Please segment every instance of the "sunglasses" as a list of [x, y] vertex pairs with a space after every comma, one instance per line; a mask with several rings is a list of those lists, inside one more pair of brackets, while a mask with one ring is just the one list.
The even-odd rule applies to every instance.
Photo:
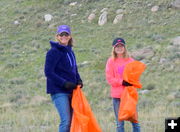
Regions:
[[57, 35], [62, 37], [63, 36], [69, 37], [68, 36], [70, 35], [68, 33], [64, 32], [60, 34]]

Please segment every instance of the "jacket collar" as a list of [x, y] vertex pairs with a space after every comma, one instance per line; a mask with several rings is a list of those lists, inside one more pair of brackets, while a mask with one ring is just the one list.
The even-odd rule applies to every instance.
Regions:
[[59, 43], [60, 42], [50, 41], [50, 44], [52, 48], [55, 48], [65, 50], [65, 49], [69, 51], [73, 50], [72, 49], [72, 47], [70, 46], [65, 46]]

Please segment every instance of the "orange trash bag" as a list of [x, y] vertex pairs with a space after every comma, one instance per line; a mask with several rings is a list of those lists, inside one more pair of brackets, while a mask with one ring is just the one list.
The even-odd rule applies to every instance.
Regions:
[[72, 119], [71, 128], [70, 132], [102, 132], [102, 131], [97, 122], [90, 107], [90, 106], [83, 93], [79, 86], [78, 85], [77, 89], [73, 90], [72, 105], [73, 111], [73, 115]]
[[146, 67], [147, 66], [143, 63], [139, 61], [134, 61], [132, 62], [127, 64], [125, 67], [123, 74], [123, 80], [124, 80], [133, 85], [134, 86], [126, 86], [123, 92], [121, 97], [121, 101], [118, 115], [118, 119], [121, 121], [125, 120], [130, 121], [136, 123], [138, 123], [138, 115], [136, 110], [136, 106], [138, 101], [138, 97], [137, 88], [142, 88], [142, 86], [140, 82], [139, 81], [141, 75], [144, 71]]

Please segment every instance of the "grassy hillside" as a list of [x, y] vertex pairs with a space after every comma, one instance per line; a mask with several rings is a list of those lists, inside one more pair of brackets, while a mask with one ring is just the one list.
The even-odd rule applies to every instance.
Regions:
[[[130, 52], [137, 51], [146, 47], [151, 47], [155, 54], [151, 57], [142, 60], [147, 64], [147, 68], [141, 79], [143, 86], [142, 90], [149, 90], [149, 92], [144, 94], [139, 94], [139, 103], [138, 107], [140, 123], [144, 132], [157, 132], [164, 131], [164, 120], [168, 117], [175, 117], [180, 116], [179, 110], [180, 104], [180, 87], [179, 83], [180, 73], [180, 57], [178, 52], [178, 48], [173, 50], [168, 50], [172, 39], [180, 35], [180, 10], [168, 8], [172, 0], [140, 0], [136, 1], [130, 0], [104, 0], [78, 0], [75, 6], [68, 5], [75, 1], [68, 0], [0, 0], [0, 64], [0, 131], [5, 132], [38, 132], [48, 132], [57, 131], [58, 125], [58, 115], [51, 102], [49, 97], [46, 93], [45, 79], [43, 71], [46, 51], [50, 48], [49, 40], [54, 40], [55, 31], [57, 26], [63, 24], [69, 24], [72, 28], [72, 34], [75, 41], [74, 49], [79, 67], [79, 71], [84, 83], [83, 90], [88, 100], [99, 123], [104, 132], [111, 132], [115, 131], [115, 122], [111, 99], [109, 96], [109, 86], [106, 82], [104, 73], [106, 61], [111, 52], [111, 44], [113, 39], [118, 36], [125, 38]], [[99, 26], [97, 22], [103, 8], [108, 8], [108, 21], [104, 26]], [[117, 9], [124, 9], [124, 16], [122, 21], [115, 25], [112, 24]], [[87, 20], [88, 15], [95, 9], [96, 18], [90, 23]], [[44, 14], [50, 14], [54, 17], [50, 22], [44, 22]], [[151, 8], [155, 5], [159, 5], [159, 10], [156, 12], [151, 12]], [[127, 131], [131, 131], [131, 125], [126, 123]], [[20, 23], [15, 25], [13, 21], [17, 21]], [[87, 65], [81, 66], [87, 60]], [[160, 63], [163, 58], [166, 62]]]

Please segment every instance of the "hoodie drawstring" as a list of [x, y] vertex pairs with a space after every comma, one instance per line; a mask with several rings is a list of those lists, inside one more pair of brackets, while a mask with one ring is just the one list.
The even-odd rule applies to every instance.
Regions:
[[76, 63], [76, 62], [74, 54], [71, 52], [72, 57], [74, 64], [73, 64], [75, 67]]
[[73, 66], [72, 63], [71, 59], [68, 53], [67, 54], [71, 67]]

